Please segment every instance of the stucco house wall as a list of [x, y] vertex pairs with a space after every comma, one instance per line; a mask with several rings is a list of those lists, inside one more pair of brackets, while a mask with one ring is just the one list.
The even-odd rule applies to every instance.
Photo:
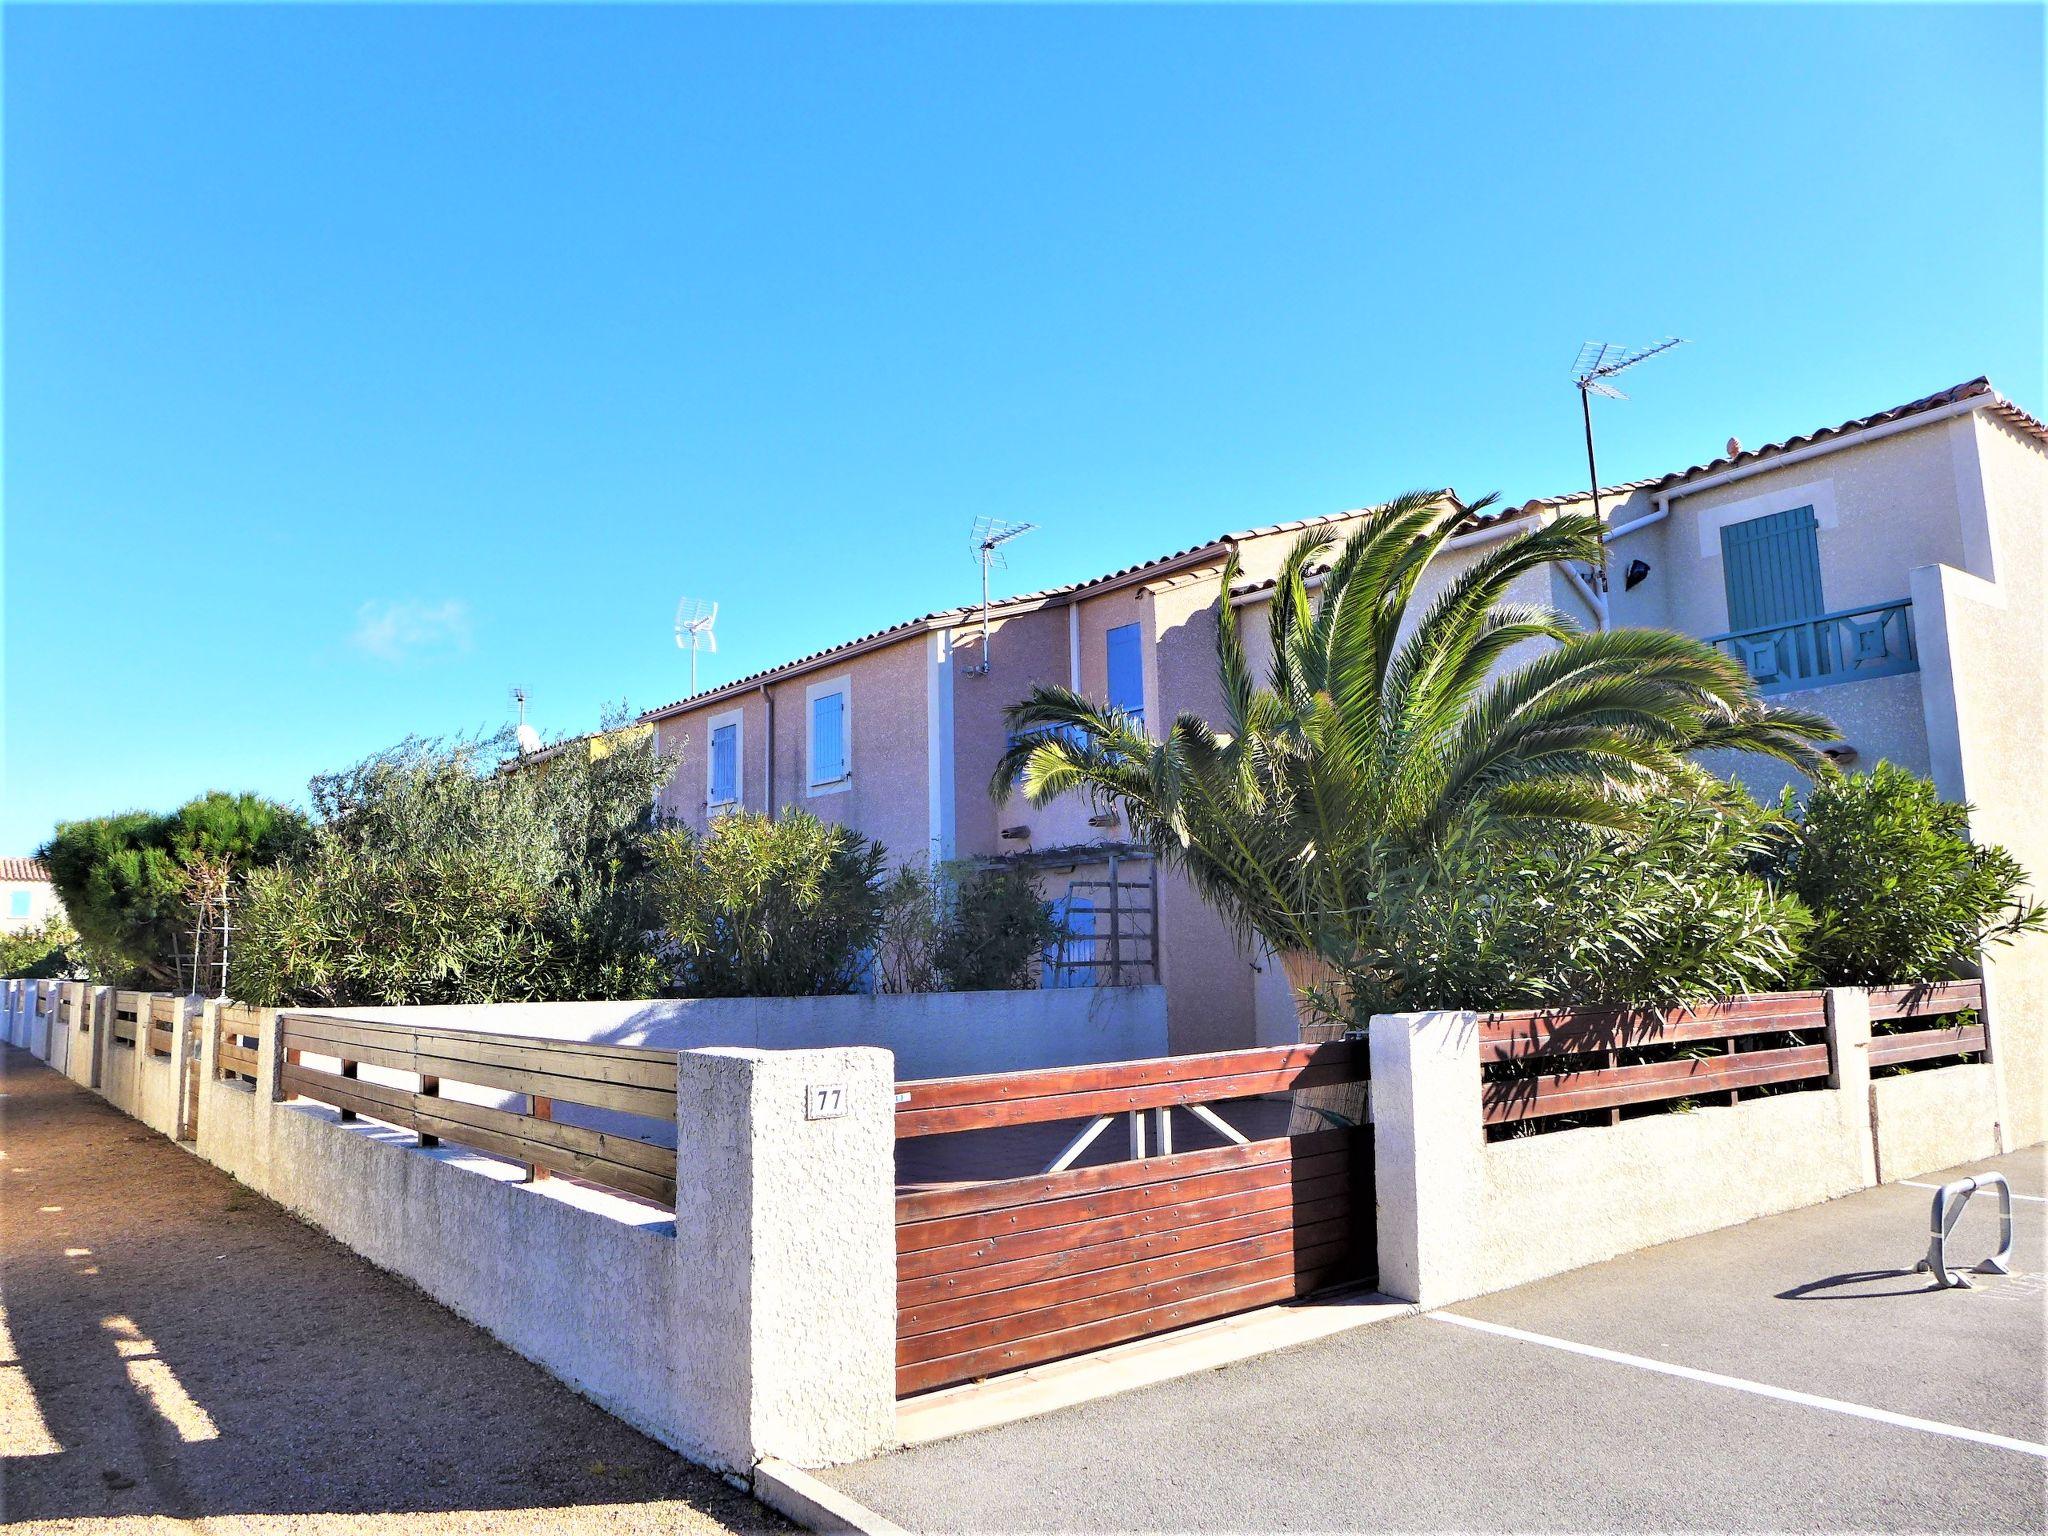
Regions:
[[[662, 809], [700, 831], [708, 828], [714, 810], [707, 803], [709, 741], [713, 726], [734, 710], [742, 717], [741, 777], [745, 810], [802, 809], [882, 841], [893, 863], [925, 859], [929, 854], [926, 636], [913, 635], [876, 649], [839, 659], [823, 667], [713, 700], [656, 721], [657, 749], [674, 758], [677, 766], [662, 796]], [[850, 773], [844, 785], [812, 789], [808, 781], [811, 691], [843, 680], [848, 684]], [[769, 794], [771, 751], [773, 766], [773, 804]], [[771, 739], [768, 699], [774, 701]]]
[[[22, 932], [40, 927], [49, 917], [62, 915], [63, 907], [49, 878], [11, 878], [0, 878], [0, 932]], [[6, 860], [11, 864], [26, 861]], [[17, 914], [17, 905], [25, 909]]]

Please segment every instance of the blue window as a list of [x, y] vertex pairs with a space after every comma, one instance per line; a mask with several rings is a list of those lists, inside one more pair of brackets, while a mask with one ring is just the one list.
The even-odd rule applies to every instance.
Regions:
[[1141, 625], [1134, 623], [1110, 629], [1106, 634], [1108, 697], [1109, 706], [1132, 715], [1139, 726], [1143, 726], [1145, 709], [1141, 636]]
[[1822, 596], [1815, 511], [1810, 505], [1725, 526], [1720, 531], [1731, 633], [1817, 618], [1826, 611]]
[[849, 776], [846, 685], [842, 684], [818, 689], [810, 696], [809, 784], [813, 789], [843, 783]]
[[725, 804], [738, 800], [738, 724], [732, 723], [715, 727], [711, 734], [709, 798], [713, 804]]
[[29, 917], [31, 908], [31, 893], [25, 890], [16, 890], [10, 893], [10, 917], [17, 919]]

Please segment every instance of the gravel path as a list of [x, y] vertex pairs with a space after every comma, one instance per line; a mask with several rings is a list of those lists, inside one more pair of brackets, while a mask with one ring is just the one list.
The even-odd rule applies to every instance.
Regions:
[[0, 1521], [39, 1531], [148, 1532], [753, 1532], [791, 1529], [751, 1499], [612, 1418], [452, 1313], [13, 1048], [0, 1047], [0, 1470]]

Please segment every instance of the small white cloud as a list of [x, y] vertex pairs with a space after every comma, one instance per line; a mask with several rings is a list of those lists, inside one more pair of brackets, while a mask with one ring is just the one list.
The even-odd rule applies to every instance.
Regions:
[[367, 601], [358, 608], [350, 643], [353, 648], [380, 661], [396, 664], [423, 654], [467, 651], [471, 641], [471, 619], [467, 603], [455, 598], [431, 604], [412, 599]]

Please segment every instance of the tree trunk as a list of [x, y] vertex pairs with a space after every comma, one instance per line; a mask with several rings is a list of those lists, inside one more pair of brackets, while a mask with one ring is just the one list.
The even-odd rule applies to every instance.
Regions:
[[[1361, 1082], [1295, 1090], [1288, 1134], [1297, 1134], [1339, 1126], [1359, 1126], [1369, 1123], [1368, 1084]], [[1310, 951], [1287, 951], [1279, 956], [1300, 1010], [1304, 1008], [1311, 989], [1347, 1014], [1350, 995], [1339, 970], [1320, 955]], [[1301, 1041], [1313, 1044], [1344, 1039], [1351, 1027], [1347, 1018], [1304, 1017], [1299, 1026]]]

